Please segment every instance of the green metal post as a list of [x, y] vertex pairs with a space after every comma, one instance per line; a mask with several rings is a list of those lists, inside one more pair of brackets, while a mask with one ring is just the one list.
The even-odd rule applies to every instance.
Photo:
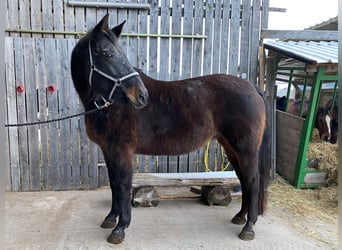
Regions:
[[325, 67], [324, 66], [320, 66], [316, 75], [315, 81], [313, 85], [312, 85], [309, 103], [309, 107], [307, 115], [305, 121], [303, 125], [298, 153], [297, 154], [296, 167], [294, 175], [294, 186], [297, 188], [301, 188], [303, 183], [306, 172], [307, 164], [307, 151], [311, 135], [311, 131], [313, 130], [315, 114], [319, 98]]

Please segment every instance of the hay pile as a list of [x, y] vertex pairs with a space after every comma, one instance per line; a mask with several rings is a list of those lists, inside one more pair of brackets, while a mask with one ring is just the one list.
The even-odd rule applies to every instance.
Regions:
[[328, 186], [337, 185], [338, 183], [338, 168], [337, 170], [338, 162], [338, 144], [332, 144], [328, 142], [320, 142], [318, 132], [314, 130], [313, 138], [312, 142], [308, 145], [307, 157], [312, 160], [315, 159], [317, 160], [317, 169], [328, 172], [328, 177], [327, 182]]
[[321, 142], [319, 138], [318, 131], [314, 130], [313, 138], [312, 142], [308, 145], [307, 157], [312, 160], [312, 159], [316, 159], [317, 164], [317, 168], [322, 171], [327, 171], [328, 175], [326, 183], [328, 185], [319, 189], [315, 194], [316, 198], [324, 204], [328, 206], [337, 206], [338, 202], [338, 193], [337, 189], [338, 181], [338, 144], [333, 144], [326, 142]]
[[[284, 178], [277, 176], [276, 180], [271, 183], [268, 189], [268, 201], [266, 213], [275, 213], [277, 217], [283, 219], [299, 232], [320, 241], [325, 242], [332, 247], [328, 249], [337, 249], [337, 226], [338, 216], [337, 193], [331, 190], [334, 189], [336, 192], [336, 187], [324, 187], [313, 189], [297, 189], [288, 183]], [[336, 197], [331, 198], [330, 194], [336, 193]]]

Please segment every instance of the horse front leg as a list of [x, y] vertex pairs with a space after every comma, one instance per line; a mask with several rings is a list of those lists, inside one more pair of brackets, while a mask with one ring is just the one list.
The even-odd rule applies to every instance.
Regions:
[[[108, 172], [109, 174], [110, 186], [112, 194], [112, 207], [110, 212], [107, 216], [105, 220], [111, 224], [116, 225], [114, 229], [110, 235], [107, 239], [108, 243], [119, 244], [124, 240], [125, 236], [125, 229], [129, 226], [131, 219], [131, 195], [132, 177], [133, 173], [132, 168], [132, 154], [128, 157], [126, 153], [121, 152], [120, 154], [111, 154], [109, 162], [112, 162], [108, 166], [109, 170]], [[118, 216], [118, 220], [116, 224], [116, 222]]]
[[106, 154], [104, 152], [104, 155], [107, 167], [111, 191], [112, 198], [112, 202], [111, 209], [109, 213], [105, 218], [101, 225], [102, 228], [114, 228], [116, 225], [117, 219], [118, 213], [119, 215], [119, 209], [116, 200], [115, 196], [115, 192], [112, 190], [115, 190], [115, 187], [112, 186], [114, 182], [111, 181], [115, 173], [113, 173], [113, 168], [107, 166], [111, 166], [112, 164]]

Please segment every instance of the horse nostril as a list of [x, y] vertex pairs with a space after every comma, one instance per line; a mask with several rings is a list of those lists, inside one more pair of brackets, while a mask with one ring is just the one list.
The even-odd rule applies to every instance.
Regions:
[[147, 103], [147, 99], [148, 95], [144, 93], [140, 93], [138, 97], [138, 101], [142, 104], [146, 104]]

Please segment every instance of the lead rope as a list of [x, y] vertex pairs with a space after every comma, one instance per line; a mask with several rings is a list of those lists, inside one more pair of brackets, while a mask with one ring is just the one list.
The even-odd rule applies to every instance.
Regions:
[[16, 124], [5, 124], [5, 127], [14, 127], [29, 126], [42, 124], [46, 124], [48, 123], [60, 121], [73, 118], [76, 117], [85, 115], [96, 112], [96, 111], [101, 110], [98, 108], [96, 108], [91, 110], [82, 112], [77, 114], [71, 115], [65, 117], [53, 119], [42, 121], [32, 122]]

